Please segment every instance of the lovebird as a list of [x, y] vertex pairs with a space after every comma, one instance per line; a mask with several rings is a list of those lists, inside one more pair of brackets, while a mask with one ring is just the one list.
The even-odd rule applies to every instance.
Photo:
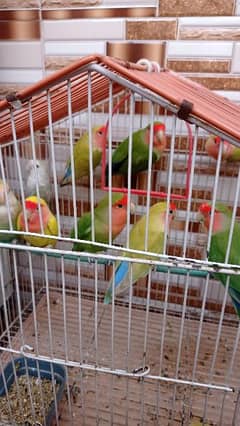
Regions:
[[39, 196], [44, 199], [48, 204], [51, 197], [51, 186], [49, 172], [46, 160], [36, 160], [35, 164], [36, 168], [36, 172], [38, 176], [38, 180], [37, 182], [34, 165], [34, 160], [29, 160], [26, 167], [28, 175], [27, 176], [25, 193], [26, 197], [33, 195], [37, 195], [37, 183], [38, 181]]
[[[51, 211], [48, 206], [46, 202], [40, 197], [39, 200], [42, 218], [44, 235], [49, 236], [49, 238], [33, 236], [29, 234], [24, 234], [23, 239], [28, 243], [34, 246], [39, 247], [43, 247], [50, 246], [55, 247], [57, 240], [50, 238], [50, 236], [57, 236], [58, 234], [58, 224], [56, 218]], [[39, 210], [38, 203], [38, 198], [35, 196], [30, 196], [25, 199], [26, 217], [28, 225], [28, 232], [31, 233], [32, 232], [41, 234], [41, 226]], [[26, 231], [23, 209], [17, 217], [17, 231]]]
[[[147, 169], [148, 167], [150, 136], [150, 124], [148, 126], [133, 133], [132, 138], [132, 165], [131, 176], [134, 177], [138, 173]], [[128, 137], [120, 143], [117, 149], [113, 152], [112, 159], [112, 175], [123, 175], [127, 184], [128, 164], [128, 155], [129, 139]], [[160, 159], [162, 153], [166, 147], [166, 142], [165, 125], [160, 122], [154, 122], [153, 127], [153, 143], [152, 164], [153, 164]], [[106, 183], [108, 185], [108, 164], [105, 171]]]
[[[13, 229], [16, 229], [16, 225], [17, 217], [21, 209], [21, 205], [20, 203], [6, 182], [5, 188], [7, 194], [5, 194], [4, 187], [4, 183], [0, 178], [0, 229], [5, 230], [10, 230], [10, 225], [8, 213], [8, 207], [9, 205], [9, 211], [12, 222]], [[0, 234], [0, 242], [10, 242], [17, 237], [15, 234]], [[7, 200], [5, 199], [7, 195]], [[8, 199], [8, 206], [7, 204]]]
[[[170, 203], [169, 210], [167, 214], [167, 202], [160, 202], [155, 204], [150, 208], [149, 213], [148, 238], [148, 252], [160, 254], [163, 250], [165, 227], [165, 223], [166, 215], [168, 214], [168, 226], [170, 226], [176, 210], [174, 203]], [[115, 276], [115, 296], [121, 293], [125, 290], [130, 287], [130, 263], [127, 261], [119, 261], [116, 263]], [[132, 228], [130, 232], [129, 248], [132, 249], [144, 251], [145, 237], [146, 215], [144, 215]], [[149, 271], [149, 265], [138, 263], [132, 263], [132, 277], [131, 286], [141, 278], [146, 276]], [[113, 276], [112, 278], [109, 287], [105, 295], [104, 302], [106, 305], [112, 301], [112, 294]], [[156, 260], [157, 259], [148, 255], [144, 256], [143, 255], [124, 252], [121, 256], [126, 256], [132, 258], [140, 258]]]
[[[222, 158], [222, 160], [226, 160], [228, 162], [232, 162], [239, 161], [240, 159], [240, 148], [239, 148], [232, 144], [226, 141], [223, 141]], [[210, 135], [206, 141], [205, 148], [208, 155], [216, 160], [217, 160], [221, 140], [220, 136]]]
[[[96, 242], [108, 244], [109, 240], [109, 197], [108, 194], [98, 203], [94, 210], [94, 218], [95, 240]], [[127, 213], [128, 197], [122, 193], [112, 193], [112, 240], [114, 240], [120, 233], [126, 225], [127, 217]], [[87, 241], [92, 241], [91, 224], [91, 213], [88, 212], [78, 219], [77, 228], [78, 226], [78, 238]], [[75, 242], [73, 245], [73, 251], [86, 251], [92, 253], [105, 250], [104, 248], [95, 246], [94, 245]], [[132, 202], [130, 205], [130, 212], [134, 214], [135, 207]], [[73, 228], [70, 233], [71, 238], [75, 238], [75, 232]]]
[[[226, 206], [220, 203], [216, 203], [214, 214], [213, 228], [208, 260], [214, 262], [224, 263], [227, 247], [232, 215], [232, 211]], [[227, 263], [231, 264], [240, 265], [239, 249], [240, 241], [240, 225], [235, 221], [229, 258]], [[240, 276], [230, 275], [229, 286], [229, 293], [238, 316], [240, 317]], [[199, 209], [199, 218], [207, 230], [209, 230], [211, 209], [211, 205], [207, 203], [203, 203]], [[227, 275], [220, 273], [214, 273], [213, 276], [220, 281], [225, 286], [227, 279]]]
[[[85, 176], [89, 176], [90, 171], [89, 160], [89, 135], [86, 131], [73, 147], [73, 152], [75, 171], [75, 178], [78, 179]], [[95, 169], [100, 163], [103, 149], [106, 136], [105, 130], [105, 126], [97, 126], [92, 128], [92, 135], [93, 169]], [[65, 170], [64, 175], [59, 185], [62, 186], [72, 183], [72, 173], [70, 157], [67, 161]]]

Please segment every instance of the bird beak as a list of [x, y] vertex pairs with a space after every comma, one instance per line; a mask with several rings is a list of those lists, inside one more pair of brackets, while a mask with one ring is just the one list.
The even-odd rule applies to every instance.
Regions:
[[130, 204], [130, 213], [133, 214], [135, 213], [135, 205], [132, 201]]
[[165, 139], [165, 131], [163, 130], [159, 130], [157, 133], [158, 137], [160, 140]]
[[32, 213], [31, 210], [27, 209], [26, 210], [26, 216], [27, 222], [30, 218]]

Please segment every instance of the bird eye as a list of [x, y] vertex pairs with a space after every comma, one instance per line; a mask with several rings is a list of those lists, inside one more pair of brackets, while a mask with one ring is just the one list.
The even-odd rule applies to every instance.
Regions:
[[171, 208], [169, 211], [170, 214], [173, 214], [174, 212]]
[[103, 134], [103, 131], [99, 130], [101, 131], [98, 131], [98, 134], [101, 135]]
[[119, 208], [123, 208], [123, 205], [122, 204], [118, 204], [117, 207]]
[[39, 168], [40, 167], [39, 164], [36, 164], [36, 167]]

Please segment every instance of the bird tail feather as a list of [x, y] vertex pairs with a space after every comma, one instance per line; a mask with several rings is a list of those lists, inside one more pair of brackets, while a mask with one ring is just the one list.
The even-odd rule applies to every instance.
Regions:
[[61, 188], [62, 187], [70, 183], [71, 179], [71, 174], [72, 176], [71, 169], [71, 165], [70, 165], [66, 168], [65, 173], [60, 183]]
[[231, 287], [230, 289], [229, 287], [229, 294], [231, 297], [234, 307], [239, 318], [240, 318], [240, 292], [235, 289]]
[[[115, 274], [115, 288], [119, 287], [123, 281], [126, 277], [128, 273], [129, 269], [129, 262], [125, 261], [122, 261], [118, 266], [116, 271]], [[112, 282], [105, 295], [104, 300], [104, 304], [109, 304], [112, 300]]]

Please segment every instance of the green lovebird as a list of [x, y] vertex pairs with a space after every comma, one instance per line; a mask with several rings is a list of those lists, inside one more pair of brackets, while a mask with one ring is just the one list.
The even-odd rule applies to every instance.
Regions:
[[[86, 131], [81, 138], [77, 141], [73, 148], [73, 151], [75, 178], [78, 179], [85, 176], [89, 176], [90, 172], [89, 157], [89, 135]], [[106, 136], [105, 130], [105, 126], [97, 126], [92, 128], [92, 140], [93, 166], [94, 170], [100, 163], [104, 146]], [[72, 171], [70, 157], [67, 161], [65, 170], [64, 175], [59, 185], [62, 186], [72, 183]]]
[[[240, 160], [240, 148], [239, 148], [234, 145], [233, 145], [226, 141], [223, 141], [222, 158], [222, 160], [226, 160], [228, 162], [235, 162]], [[221, 138], [218, 136], [213, 135], [209, 135], [209, 136], [206, 141], [205, 148], [205, 149], [209, 156], [217, 160], [220, 146]]]
[[[130, 263], [127, 261], [121, 261], [116, 263], [115, 277], [112, 277], [109, 287], [105, 295], [104, 302], [106, 305], [112, 301], [112, 287], [114, 281], [115, 287], [115, 295], [118, 295], [135, 283], [141, 278], [147, 275], [149, 271], [149, 265], [141, 263], [132, 263], [132, 280], [130, 284]], [[149, 213], [148, 238], [148, 252], [160, 254], [163, 250], [165, 227], [165, 223], [167, 212], [167, 202], [160, 202], [155, 204], [150, 208]], [[146, 215], [145, 215], [131, 228], [130, 234], [129, 249], [144, 251], [145, 239]], [[140, 258], [156, 260], [157, 259], [148, 255], [145, 256], [138, 254], [124, 252], [122, 256], [133, 258]], [[170, 225], [175, 213], [176, 207], [173, 203], [170, 203], [168, 215], [168, 227]]]
[[[148, 167], [149, 152], [150, 138], [150, 124], [146, 128], [140, 129], [132, 134], [132, 168], [131, 172], [132, 178], [138, 173], [147, 169]], [[120, 143], [117, 149], [113, 152], [112, 159], [112, 175], [121, 175], [125, 177], [125, 181], [127, 179], [128, 169], [128, 159], [129, 139], [128, 137]], [[160, 122], [154, 122], [153, 127], [153, 143], [152, 164], [160, 159], [162, 153], [166, 147], [165, 125]], [[106, 180], [106, 184], [108, 184], [108, 164], [105, 171]]]
[[[231, 224], [232, 212], [228, 207], [220, 203], [216, 203], [214, 214], [212, 234], [208, 260], [212, 262], [225, 263], [225, 257], [228, 244], [229, 233]], [[228, 262], [229, 264], [240, 265], [239, 246], [240, 248], [240, 225], [235, 222], [234, 227], [230, 251]], [[229, 293], [238, 316], [240, 317], [240, 276], [236, 275], [230, 275], [229, 284]], [[209, 230], [211, 210], [211, 204], [205, 203], [199, 207], [199, 218], [207, 230]], [[220, 281], [225, 287], [227, 279], [227, 275], [222, 273], [214, 273], [213, 276]]]
[[[94, 211], [95, 242], [108, 244], [109, 240], [109, 197], [108, 193], [98, 204]], [[127, 219], [127, 213], [128, 197], [122, 193], [112, 193], [112, 241], [118, 236], [125, 226]], [[88, 212], [78, 219], [77, 227], [78, 229], [78, 239], [89, 241], [92, 241], [92, 226], [91, 213]], [[96, 246], [89, 244], [75, 242], [73, 245], [73, 250], [94, 253], [100, 251], [104, 251], [104, 248], [100, 246]], [[134, 214], [134, 204], [130, 203], [130, 212]], [[75, 232], [73, 228], [70, 233], [71, 238], [75, 238]]]
[[[0, 178], [0, 230], [10, 230], [10, 225], [8, 211], [9, 206], [9, 213], [11, 218], [12, 224], [13, 229], [17, 229], [16, 228], [17, 217], [21, 209], [21, 204], [17, 199], [7, 183], [4, 189], [4, 183]], [[10, 242], [17, 237], [15, 234], [4, 234], [0, 233], [0, 242]], [[8, 204], [7, 202], [8, 199]]]

